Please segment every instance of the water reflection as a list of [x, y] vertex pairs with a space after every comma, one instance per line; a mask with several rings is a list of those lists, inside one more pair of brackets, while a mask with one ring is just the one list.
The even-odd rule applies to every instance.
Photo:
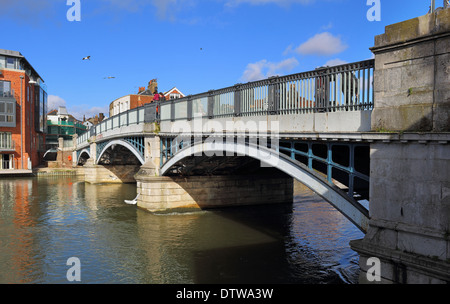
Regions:
[[81, 262], [81, 283], [356, 283], [358, 275], [357, 254], [349, 249], [348, 241], [363, 237], [358, 229], [329, 205], [302, 187], [298, 187], [294, 204], [271, 206], [245, 207], [181, 214], [154, 215], [126, 204], [123, 200], [135, 197], [136, 186], [127, 184], [111, 184], [95, 185], [87, 184], [72, 177], [54, 178], [37, 178], [0, 180], [0, 283], [66, 283], [67, 258], [78, 257]]

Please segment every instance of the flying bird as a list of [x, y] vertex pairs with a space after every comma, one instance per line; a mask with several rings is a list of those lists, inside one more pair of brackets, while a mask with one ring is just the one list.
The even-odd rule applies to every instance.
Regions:
[[107, 76], [109, 77], [104, 77], [104, 79], [113, 79], [116, 77], [112, 76]]
[[83, 60], [90, 60], [90, 57], [92, 56], [87, 56], [82, 59]]

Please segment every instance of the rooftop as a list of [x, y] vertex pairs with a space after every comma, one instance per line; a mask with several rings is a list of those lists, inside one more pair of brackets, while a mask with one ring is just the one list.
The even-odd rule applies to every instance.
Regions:
[[28, 61], [20, 52], [11, 50], [1, 49], [0, 50], [0, 56], [6, 56], [19, 58], [23, 59], [26, 63], [32, 70], [42, 81], [42, 82], [46, 82], [44, 80]]

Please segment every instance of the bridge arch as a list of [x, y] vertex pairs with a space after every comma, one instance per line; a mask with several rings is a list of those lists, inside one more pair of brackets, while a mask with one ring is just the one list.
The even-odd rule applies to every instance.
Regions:
[[52, 149], [47, 150], [43, 156], [43, 159], [49, 161], [55, 161], [57, 158], [57, 154], [58, 150], [54, 148]]
[[247, 156], [258, 160], [266, 166], [274, 167], [299, 181], [316, 193], [329, 203], [352, 222], [358, 228], [366, 234], [369, 220], [369, 212], [360, 204], [337, 187], [318, 174], [311, 170], [302, 163], [274, 150], [248, 143], [224, 142], [218, 142], [206, 142], [196, 143], [180, 150], [169, 159], [160, 169], [160, 175], [165, 175], [170, 171], [171, 167], [186, 158], [197, 155], [218, 153], [220, 155], [228, 155], [231, 153], [236, 153], [241, 156]]
[[81, 159], [82, 159], [83, 154], [87, 154], [89, 157], [87, 158], [91, 158], [92, 157], [90, 151], [86, 148], [82, 150], [78, 154], [77, 162], [75, 163], [79, 164]]
[[128, 142], [124, 140], [112, 140], [102, 147], [102, 148], [96, 160], [96, 164], [98, 164], [102, 156], [108, 148], [109, 148], [114, 145], [120, 145], [126, 148], [135, 155], [139, 162], [140, 162], [142, 166], [145, 162], [143, 157], [140, 153], [133, 145]]

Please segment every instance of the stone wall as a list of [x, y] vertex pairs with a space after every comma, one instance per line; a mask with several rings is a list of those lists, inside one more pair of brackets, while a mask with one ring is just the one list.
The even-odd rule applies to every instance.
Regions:
[[138, 175], [137, 180], [138, 193], [140, 193], [137, 206], [152, 212], [170, 212], [177, 211], [206, 209], [240, 205], [270, 204], [279, 203], [293, 203], [293, 179], [289, 177], [271, 176], [203, 176], [181, 177], [152, 176]]
[[436, 283], [450, 281], [450, 212], [450, 160], [449, 145], [437, 142], [417, 143], [380, 143], [372, 143], [371, 152], [370, 220], [368, 232], [363, 241], [352, 242], [352, 247], [360, 253], [360, 265], [363, 270], [367, 270], [366, 259], [373, 256], [378, 257], [382, 260], [381, 276], [384, 280], [405, 283]]
[[89, 183], [136, 183], [134, 176], [139, 170], [140, 166], [126, 165], [94, 165], [88, 161], [84, 167], [85, 177], [85, 181]]
[[374, 86], [375, 90], [375, 106], [371, 116], [372, 131], [433, 131], [437, 132], [450, 131], [450, 8], [399, 23], [387, 26], [384, 34], [375, 37], [375, 46], [371, 49], [375, 56]]

